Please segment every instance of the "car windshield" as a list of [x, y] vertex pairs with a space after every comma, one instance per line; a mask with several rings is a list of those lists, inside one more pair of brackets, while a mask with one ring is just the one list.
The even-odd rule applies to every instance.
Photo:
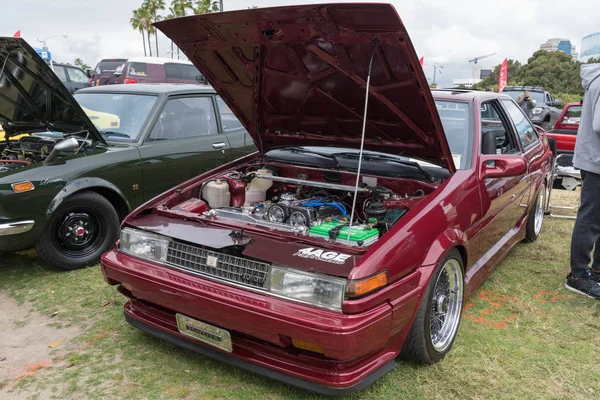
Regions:
[[157, 99], [156, 96], [150, 95], [133, 94], [111, 93], [76, 93], [74, 97], [98, 129], [108, 140], [131, 141], [138, 141], [141, 132], [141, 129]]
[[[544, 96], [544, 92], [540, 92], [530, 91], [531, 99], [537, 104], [545, 104]], [[514, 100], [518, 100], [524, 93], [524, 91], [518, 90], [512, 90], [506, 91], [506, 90], [501, 93], [508, 95], [514, 99]]]
[[470, 108], [469, 103], [456, 101], [440, 100], [435, 100], [436, 105], [452, 155], [457, 169], [467, 169], [471, 164], [472, 144], [473, 138], [470, 120]]

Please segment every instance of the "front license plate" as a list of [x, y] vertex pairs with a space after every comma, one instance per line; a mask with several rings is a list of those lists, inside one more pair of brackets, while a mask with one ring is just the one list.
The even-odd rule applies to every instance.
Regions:
[[224, 329], [218, 328], [200, 321], [191, 318], [181, 314], [176, 314], [177, 323], [179, 332], [185, 335], [208, 344], [227, 352], [232, 352], [232, 345], [230, 333]]

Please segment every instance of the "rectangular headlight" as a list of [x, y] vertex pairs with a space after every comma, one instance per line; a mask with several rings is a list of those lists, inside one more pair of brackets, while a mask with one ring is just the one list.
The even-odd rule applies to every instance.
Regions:
[[120, 235], [119, 250], [124, 253], [140, 258], [160, 263], [164, 263], [166, 261], [167, 251], [169, 243], [169, 239], [163, 236], [128, 228], [122, 230]]
[[537, 108], [537, 107], [532, 109], [532, 114], [534, 115], [538, 115], [542, 113], [542, 108]]
[[271, 293], [298, 301], [338, 311], [342, 310], [342, 304], [345, 294], [346, 279], [319, 274], [315, 274], [274, 265], [271, 269], [270, 288]]

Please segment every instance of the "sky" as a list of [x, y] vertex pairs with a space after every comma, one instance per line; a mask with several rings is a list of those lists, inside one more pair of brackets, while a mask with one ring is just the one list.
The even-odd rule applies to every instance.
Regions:
[[[397, 10], [407, 29], [419, 57], [425, 56], [425, 74], [431, 82], [433, 73], [433, 64], [444, 66], [436, 81], [443, 86], [450, 86], [453, 78], [471, 78], [473, 65], [467, 61], [475, 57], [491, 53], [499, 54], [479, 61], [480, 68], [489, 68], [500, 63], [505, 58], [519, 59], [522, 63], [550, 37], [568, 37], [579, 49], [582, 37], [600, 30], [600, 8], [595, 0], [505, 0], [492, 2], [484, 0], [390, 0]], [[129, 23], [132, 11], [140, 6], [143, 0], [104, 0], [92, 2], [88, 0], [2, 0], [2, 22], [0, 26], [0, 36], [12, 36], [18, 29], [26, 41], [35, 48], [43, 46], [36, 40], [58, 35], [46, 41], [54, 60], [72, 63], [77, 56], [93, 67], [102, 58], [144, 56], [141, 34], [133, 30]], [[324, 3], [310, 0], [291, 1], [287, 0], [224, 0], [225, 11], [246, 8], [254, 5], [261, 7], [295, 4]], [[159, 55], [169, 57], [170, 42], [159, 32]]]

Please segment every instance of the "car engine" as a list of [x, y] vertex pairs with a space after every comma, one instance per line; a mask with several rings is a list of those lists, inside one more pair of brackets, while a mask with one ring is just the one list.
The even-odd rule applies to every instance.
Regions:
[[[408, 210], [414, 204], [424, 198], [425, 194], [423, 190], [418, 190], [411, 196], [398, 194], [386, 186], [354, 186], [310, 180], [301, 173], [299, 179], [276, 175], [269, 169], [261, 169], [249, 173], [237, 172], [226, 174], [219, 178], [202, 183], [197, 196], [173, 204], [170, 209], [178, 213], [193, 213], [207, 220], [222, 221], [229, 221], [257, 226], [276, 231], [285, 232], [354, 247], [366, 247], [372, 245], [396, 223]], [[353, 199], [355, 188], [358, 192], [356, 206], [351, 219]]]
[[43, 162], [52, 151], [54, 147], [62, 138], [57, 139], [41, 136], [25, 136], [17, 140], [7, 141], [0, 143], [0, 173], [29, 165], [33, 163]]

